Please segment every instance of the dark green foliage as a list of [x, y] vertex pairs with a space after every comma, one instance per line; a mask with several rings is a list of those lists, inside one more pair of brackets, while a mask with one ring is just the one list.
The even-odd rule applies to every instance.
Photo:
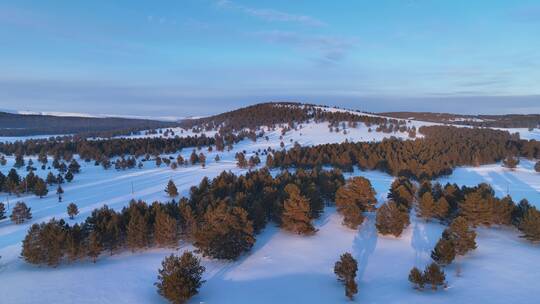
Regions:
[[340, 260], [336, 262], [334, 267], [334, 271], [339, 281], [343, 283], [345, 288], [345, 293], [348, 298], [352, 300], [354, 296], [358, 291], [357, 284], [355, 281], [356, 275], [358, 268], [357, 262], [351, 254], [347, 252], [341, 255]]
[[200, 260], [190, 252], [184, 252], [181, 257], [171, 255], [163, 260], [162, 267], [159, 271], [158, 280], [155, 284], [158, 290], [158, 293], [172, 303], [177, 304], [185, 303], [192, 297], [198, 293], [198, 290], [204, 282], [202, 278], [205, 268], [200, 265]]
[[227, 259], [234, 260], [243, 253], [251, 249], [255, 241], [253, 228], [246, 211], [238, 207], [229, 207], [225, 202], [221, 202], [214, 208], [209, 208], [204, 215], [203, 220], [196, 233], [195, 243], [194, 244], [203, 255], [219, 259]]
[[404, 229], [409, 225], [409, 214], [405, 211], [399, 208], [397, 204], [393, 201], [389, 201], [381, 206], [377, 211], [376, 218], [376, 227], [379, 233], [386, 235], [390, 234], [396, 237], [399, 237]]
[[20, 224], [27, 220], [31, 219], [32, 217], [31, 212], [31, 208], [27, 207], [27, 205], [23, 202], [17, 202], [13, 208], [12, 210], [12, 214], [10, 216], [11, 221], [12, 221], [16, 224]]
[[285, 187], [285, 191], [288, 196], [283, 205], [283, 210], [281, 222], [282, 224], [282, 228], [291, 232], [299, 234], [312, 234], [316, 231], [311, 222], [310, 213], [310, 204], [306, 197], [305, 197], [300, 194], [300, 190], [295, 184], [290, 184]]
[[364, 218], [362, 212], [375, 210], [375, 206], [377, 201], [375, 197], [376, 193], [368, 179], [361, 177], [354, 177], [348, 181], [345, 185], [341, 187], [337, 190], [335, 199], [338, 212], [342, 214], [344, 218], [343, 223], [350, 228], [355, 229], [363, 222]]

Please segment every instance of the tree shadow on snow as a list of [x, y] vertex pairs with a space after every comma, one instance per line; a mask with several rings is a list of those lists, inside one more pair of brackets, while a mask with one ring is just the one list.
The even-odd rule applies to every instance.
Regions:
[[375, 226], [375, 213], [367, 215], [364, 223], [360, 226], [359, 231], [353, 242], [353, 252], [356, 259], [358, 263], [358, 267], [357, 280], [361, 281], [364, 276], [368, 263], [370, 257], [376, 249], [378, 238], [377, 230]]

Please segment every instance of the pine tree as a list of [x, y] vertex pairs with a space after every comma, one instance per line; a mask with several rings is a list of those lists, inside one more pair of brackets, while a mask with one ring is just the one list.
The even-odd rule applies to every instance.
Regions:
[[175, 219], [166, 213], [163, 209], [158, 207], [156, 211], [154, 227], [154, 239], [156, 244], [161, 247], [174, 247], [177, 245], [178, 235], [177, 223]]
[[32, 218], [31, 212], [31, 208], [28, 208], [26, 204], [23, 202], [17, 202], [15, 206], [13, 207], [11, 216], [10, 217], [11, 221], [12, 221], [16, 224], [20, 224], [27, 220]]
[[483, 224], [487, 225], [491, 222], [491, 218], [492, 212], [491, 207], [487, 200], [483, 198], [481, 194], [477, 190], [477, 192], [470, 193], [465, 196], [465, 200], [459, 204], [460, 215], [464, 217], [473, 227]]
[[533, 207], [530, 207], [525, 213], [522, 220], [520, 221], [519, 228], [523, 234], [522, 238], [523, 237], [530, 241], [535, 242], [540, 242], [540, 211]]
[[67, 182], [72, 182], [72, 181], [74, 177], [74, 176], [71, 170], [67, 170], [69, 171], [65, 174], [65, 178]]
[[80, 258], [84, 255], [84, 248], [82, 247], [83, 243], [83, 233], [81, 227], [76, 223], [72, 228], [68, 230], [66, 238], [66, 246], [65, 250], [69, 261], [72, 262]]
[[180, 225], [181, 227], [181, 232], [184, 238], [188, 240], [192, 240], [194, 238], [197, 231], [197, 220], [190, 206], [185, 202], [181, 203], [178, 209], [180, 209], [181, 221]]
[[540, 161], [539, 161], [535, 164], [534, 168], [536, 172], [540, 173]]
[[49, 266], [56, 267], [59, 263], [64, 254], [65, 241], [66, 235], [66, 231], [64, 228], [64, 221], [58, 221], [53, 218], [52, 220], [45, 224], [42, 228], [39, 239], [40, 245], [43, 251], [44, 258], [44, 262]]
[[181, 257], [171, 255], [163, 260], [162, 267], [159, 271], [158, 280], [155, 284], [160, 295], [164, 297], [172, 303], [177, 304], [182, 304], [187, 302], [192, 297], [198, 293], [198, 290], [204, 282], [202, 278], [205, 268], [200, 265], [200, 260], [190, 252], [186, 251]]
[[423, 289], [425, 284], [425, 279], [422, 273], [418, 268], [414, 267], [413, 267], [410, 272], [408, 278], [409, 281], [413, 284], [415, 289]]
[[216, 207], [208, 209], [204, 215], [203, 221], [195, 234], [195, 245], [204, 256], [208, 256], [219, 259], [225, 259], [234, 260], [243, 253], [251, 249], [255, 241], [254, 232], [252, 222], [248, 220], [248, 215], [246, 211], [239, 207], [230, 207], [224, 202], [220, 202]]
[[446, 278], [444, 272], [439, 266], [439, 265], [435, 263], [431, 263], [425, 270], [424, 273], [424, 277], [426, 284], [430, 284], [433, 290], [437, 290], [439, 286], [444, 286], [446, 283]]
[[129, 222], [127, 226], [127, 244], [128, 248], [135, 252], [138, 249], [144, 248], [148, 246], [149, 242], [149, 237], [148, 224], [146, 219], [141, 213], [136, 206], [130, 206], [129, 218]]
[[67, 207], [67, 212], [68, 214], [70, 219], [74, 219], [75, 216], [78, 215], [79, 211], [77, 205], [74, 203], [70, 203]]
[[352, 300], [354, 296], [358, 291], [357, 284], [355, 281], [356, 275], [358, 268], [357, 262], [351, 254], [347, 252], [341, 255], [340, 260], [336, 262], [334, 267], [334, 271], [339, 281], [343, 283], [345, 287], [345, 293], [348, 298]]
[[0, 201], [0, 220], [5, 219], [6, 217], [6, 211], [4, 203], [1, 203]]
[[288, 184], [284, 189], [288, 196], [283, 205], [284, 210], [283, 211], [281, 220], [282, 222], [282, 227], [286, 230], [299, 234], [312, 234], [316, 232], [311, 222], [310, 215], [310, 205], [308, 200], [300, 194], [300, 190], [295, 184]]
[[62, 195], [64, 192], [64, 191], [60, 184], [59, 184], [57, 188], [56, 194], [58, 195], [58, 201], [61, 202], [62, 200]]
[[451, 264], [455, 258], [456, 250], [452, 241], [441, 237], [437, 243], [431, 254], [432, 259], [440, 265], [445, 266]]
[[385, 235], [390, 234], [399, 237], [406, 226], [407, 227], [409, 224], [409, 215], [407, 212], [400, 209], [395, 202], [389, 201], [381, 206], [377, 211], [376, 218], [376, 227], [379, 233]]
[[440, 220], [445, 220], [448, 216], [449, 209], [450, 207], [448, 202], [445, 197], [441, 197], [437, 202], [435, 206], [435, 211], [436, 217]]
[[339, 207], [338, 212], [340, 212], [343, 216], [343, 225], [344, 225], [352, 229], [356, 229], [359, 227], [358, 226], [362, 224], [365, 218], [360, 209], [356, 204], [346, 204], [346, 205]]
[[34, 193], [41, 198], [44, 196], [48, 195], [48, 191], [46, 183], [40, 178], [38, 178], [35, 183], [34, 188]]
[[51, 172], [49, 172], [46, 178], [46, 181], [48, 185], [51, 185], [57, 183], [57, 181], [55, 175]]
[[204, 153], [201, 152], [199, 155], [199, 161], [202, 167], [205, 168], [206, 164], [206, 155], [205, 157]]
[[178, 190], [175, 184], [172, 180], [169, 180], [169, 181], [165, 190], [165, 191], [170, 197], [174, 197], [178, 196]]
[[377, 201], [375, 197], [376, 193], [368, 179], [361, 177], [354, 177], [347, 182], [344, 186], [342, 186], [337, 190], [335, 198], [337, 209], [344, 217], [343, 223], [354, 230], [363, 222], [364, 218], [361, 212], [375, 210], [375, 206]]
[[100, 239], [98, 235], [95, 231], [91, 231], [88, 237], [86, 252], [88, 256], [92, 259], [93, 263], [97, 262], [97, 258], [101, 253], [103, 251], [103, 247]]
[[466, 220], [462, 217], [457, 217], [443, 233], [443, 237], [451, 241], [455, 248], [456, 255], [465, 255], [468, 251], [476, 249], [476, 232], [473, 230], [471, 230]]
[[436, 213], [436, 206], [432, 196], [431, 192], [425, 192], [420, 199], [420, 200], [418, 204], [418, 215], [425, 220], [429, 220], [429, 219], [433, 218]]
[[20, 168], [26, 165], [25, 164], [25, 163], [23, 155], [19, 153], [17, 153], [15, 157], [15, 162], [14, 167], [16, 168]]
[[40, 242], [40, 236], [42, 228], [44, 224], [33, 224], [28, 231], [22, 243], [22, 247], [21, 256], [26, 262], [33, 264], [39, 264], [43, 263], [45, 259], [43, 255], [43, 251]]

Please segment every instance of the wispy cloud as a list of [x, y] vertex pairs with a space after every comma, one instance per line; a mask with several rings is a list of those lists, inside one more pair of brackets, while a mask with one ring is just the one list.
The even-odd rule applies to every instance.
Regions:
[[317, 52], [317, 60], [321, 63], [335, 63], [343, 59], [346, 55], [348, 51], [354, 47], [355, 41], [352, 39], [334, 36], [324, 35], [315, 35], [301, 34], [296, 32], [280, 31], [274, 30], [276, 31], [266, 31], [253, 33], [255, 36], [269, 43], [289, 45], [302, 51], [312, 51]]
[[317, 27], [326, 25], [325, 23], [317, 19], [310, 16], [297, 14], [293, 14], [273, 9], [263, 8], [255, 8], [242, 5], [229, 0], [218, 0], [216, 4], [220, 7], [235, 10], [247, 15], [269, 21], [288, 22], [297, 23], [309, 26], [315, 26]]

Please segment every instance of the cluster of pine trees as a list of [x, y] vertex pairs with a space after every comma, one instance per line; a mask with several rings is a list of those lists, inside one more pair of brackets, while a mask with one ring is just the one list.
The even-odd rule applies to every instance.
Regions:
[[436, 263], [432, 263], [427, 266], [422, 273], [418, 268], [414, 267], [411, 270], [409, 274], [409, 281], [413, 284], [414, 288], [421, 290], [427, 285], [431, 285], [432, 290], [436, 290], [440, 287], [446, 287], [446, 277], [443, 269]]
[[370, 212], [375, 210], [377, 201], [375, 197], [376, 193], [369, 180], [363, 177], [353, 177], [337, 190], [335, 197], [335, 201], [338, 212], [343, 215], [343, 224], [355, 230], [364, 220], [363, 212]]
[[283, 102], [279, 103], [263, 103], [204, 118], [185, 120], [181, 122], [181, 126], [186, 129], [218, 130], [224, 133], [230, 133], [239, 132], [247, 129], [260, 131], [261, 126], [268, 126], [273, 130], [277, 126], [286, 129], [292, 129], [303, 123], [313, 120], [317, 122], [328, 122], [332, 128], [339, 128], [339, 124], [346, 121], [351, 127], [355, 127], [359, 122], [363, 122], [369, 127], [372, 125], [378, 125], [377, 128], [385, 132], [405, 131], [404, 127], [406, 124], [406, 120], [390, 119], [382, 117], [364, 115], [353, 111], [329, 111], [322, 107], [309, 104], [290, 103]]
[[[326, 201], [333, 201], [336, 190], [345, 183], [340, 171], [299, 170], [293, 174], [286, 171], [273, 177], [267, 169], [257, 171], [252, 171], [242, 176], [237, 176], [229, 172], [224, 172], [213, 180], [204, 178], [199, 185], [191, 188], [189, 198], [181, 198], [178, 204], [173, 200], [167, 203], [154, 203], [149, 205], [141, 201], [133, 201], [119, 212], [105, 206], [92, 212], [83, 224], [69, 225], [62, 220], [54, 219], [46, 223], [32, 225], [24, 240], [21, 256], [29, 263], [55, 266], [65, 260], [70, 261], [86, 258], [94, 260], [105, 250], [113, 254], [124, 249], [140, 250], [154, 246], [175, 247], [180, 239], [191, 240], [204, 256], [222, 259], [235, 259], [254, 245], [256, 235], [271, 220], [293, 233], [310, 234], [316, 232], [311, 221], [322, 213]], [[167, 193], [172, 197], [178, 196], [178, 190], [171, 180], [166, 187]]]
[[444, 187], [437, 182], [433, 185], [429, 182], [423, 182], [420, 187], [418, 194], [420, 198], [418, 206], [418, 215], [426, 220], [435, 219], [449, 223], [453, 221], [458, 217], [462, 217], [469, 225], [475, 227], [481, 225], [489, 226], [492, 225], [513, 225], [523, 233], [523, 237], [533, 241], [540, 241], [540, 211], [535, 207], [529, 204], [527, 200], [523, 200], [517, 204], [512, 199], [509, 195], [502, 198], [496, 197], [494, 191], [490, 185], [483, 183], [473, 187], [462, 186], [461, 188], [454, 184], [446, 184]]
[[273, 168], [310, 168], [326, 166], [332, 166], [347, 171], [352, 171], [354, 165], [366, 170], [381, 170], [395, 176], [405, 176], [421, 180], [429, 180], [442, 175], [451, 174], [454, 167], [470, 165], [475, 166], [497, 162], [510, 155], [532, 158], [540, 158], [540, 142], [521, 140], [516, 136], [504, 131], [485, 129], [461, 128], [441, 126], [420, 127], [420, 132], [426, 137], [413, 140], [386, 139], [381, 142], [370, 142], [327, 144], [308, 147], [302, 147], [298, 145], [287, 151], [275, 151], [267, 157], [267, 166]]
[[375, 224], [378, 232], [384, 235], [392, 235], [396, 237], [399, 237], [403, 231], [410, 223], [409, 214], [414, 202], [416, 189], [413, 183], [408, 179], [404, 177], [399, 177], [392, 182], [388, 195], [388, 201], [380, 207], [377, 211]]
[[[74, 179], [74, 175], [80, 172], [80, 164], [74, 159], [70, 159], [68, 166], [67, 164], [58, 158], [54, 158], [52, 165], [59, 173], [55, 175], [50, 170], [49, 172], [45, 180], [36, 175], [34, 172], [38, 169], [34, 167], [32, 159], [29, 159], [27, 168], [28, 174], [24, 177], [20, 176], [16, 169], [24, 166], [26, 162], [22, 154], [17, 154], [15, 160], [14, 168], [11, 169], [6, 176], [0, 171], [0, 191], [18, 195], [26, 193], [33, 193], [40, 197], [46, 196], [49, 192], [48, 185], [57, 184], [57, 194], [62, 194], [63, 190], [60, 185], [66, 181], [70, 182]], [[43, 164], [41, 167], [44, 171], [48, 162], [46, 155], [40, 154], [38, 157], [38, 161]], [[49, 170], [52, 168], [48, 167]]]
[[134, 251], [144, 249], [153, 246], [172, 247], [176, 246], [179, 237], [177, 220], [174, 216], [180, 217], [177, 204], [169, 203], [164, 204], [156, 203], [149, 205], [141, 201], [132, 201], [129, 206], [124, 208], [121, 212], [117, 212], [107, 206], [94, 210], [84, 223], [70, 226], [63, 220], [52, 219], [48, 222], [32, 225], [23, 241], [21, 256], [28, 262], [34, 264], [43, 264], [54, 267], [64, 260], [71, 261], [86, 258], [90, 258], [95, 262], [98, 256], [104, 251], [108, 251], [113, 254], [124, 248]]
[[492, 188], [484, 183], [474, 187], [464, 186], [460, 188], [454, 184], [447, 184], [443, 187], [439, 182], [433, 185], [425, 180], [421, 185], [418, 192], [419, 201], [417, 207], [417, 215], [426, 220], [437, 219], [443, 222], [450, 223], [435, 246], [431, 253], [434, 263], [427, 268], [423, 275], [417, 268], [413, 268], [410, 273], [409, 278], [416, 288], [422, 289], [427, 282], [436, 287], [428, 278], [429, 268], [437, 274], [439, 285], [443, 284], [444, 280], [440, 273], [444, 274], [439, 266], [446, 266], [452, 263], [457, 256], [461, 256], [477, 248], [476, 241], [476, 233], [472, 228], [481, 225], [513, 225], [523, 233], [522, 237], [534, 242], [540, 242], [540, 211], [523, 199], [519, 204], [515, 204], [509, 195], [501, 199], [496, 197]]
[[56, 159], [70, 160], [73, 155], [77, 154], [86, 161], [94, 160], [99, 164], [114, 157], [120, 157], [126, 155], [130, 155], [136, 158], [147, 155], [172, 154], [188, 147], [199, 147], [212, 145], [216, 145], [217, 151], [221, 151], [227, 146], [232, 147], [232, 145], [247, 137], [248, 132], [241, 132], [237, 134], [229, 134], [223, 135], [217, 134], [213, 137], [208, 137], [203, 134], [199, 136], [194, 136], [167, 138], [132, 138], [88, 139], [66, 139], [58, 140], [54, 138], [50, 139], [30, 139], [25, 141], [7, 142], [0, 143], [0, 152], [9, 155], [34, 155], [41, 154], [53, 156]]

